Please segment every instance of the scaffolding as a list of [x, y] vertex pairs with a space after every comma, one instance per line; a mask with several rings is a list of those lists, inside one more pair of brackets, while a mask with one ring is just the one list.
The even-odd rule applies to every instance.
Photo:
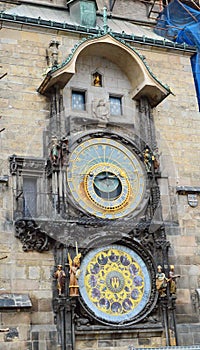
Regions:
[[[150, 19], [156, 20], [159, 15], [164, 9], [164, 8], [168, 6], [171, 1], [169, 0], [151, 0], [153, 1], [148, 1], [149, 4], [148, 17]], [[184, 4], [191, 7], [192, 8], [197, 10], [200, 11], [200, 0], [182, 0], [178, 2], [180, 2], [184, 7]]]
[[199, 35], [200, 29], [200, 8], [198, 4], [193, 0], [188, 2], [194, 6], [189, 6], [182, 1], [178, 0], [172, 0], [168, 5], [159, 15], [157, 20], [157, 24], [154, 30], [155, 33], [176, 43], [192, 46], [196, 49], [196, 53], [191, 56], [191, 63], [195, 85], [197, 98], [200, 111], [200, 39]]

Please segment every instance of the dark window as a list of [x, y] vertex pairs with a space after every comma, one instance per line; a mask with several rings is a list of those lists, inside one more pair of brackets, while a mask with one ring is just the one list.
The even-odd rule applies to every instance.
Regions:
[[24, 203], [24, 207], [23, 209], [25, 218], [26, 217], [34, 217], [36, 216], [37, 204], [37, 179], [33, 178], [28, 178], [28, 177], [23, 179], [23, 185]]
[[111, 96], [110, 94], [109, 98], [110, 104], [110, 114], [113, 115], [122, 115], [122, 99], [121, 97]]
[[75, 110], [85, 110], [85, 92], [77, 91], [72, 91], [72, 109]]

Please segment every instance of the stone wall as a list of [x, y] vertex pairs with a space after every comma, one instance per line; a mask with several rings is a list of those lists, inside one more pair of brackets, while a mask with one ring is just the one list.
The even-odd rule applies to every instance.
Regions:
[[[195, 323], [199, 322], [198, 314], [194, 310], [191, 300], [191, 292], [200, 287], [199, 229], [200, 225], [199, 207], [193, 208], [189, 206], [186, 195], [177, 195], [175, 186], [180, 185], [199, 186], [200, 158], [200, 122], [189, 56], [183, 52], [139, 48], [141, 53], [145, 55], [148, 63], [158, 78], [169, 85], [173, 93], [154, 110], [154, 117], [159, 149], [162, 174], [161, 185], [162, 202], [165, 221], [173, 221], [173, 225], [166, 226], [168, 237], [171, 243], [170, 262], [174, 264], [181, 277], [178, 282], [177, 305], [178, 322], [184, 324], [190, 322]], [[0, 151], [1, 175], [9, 174], [8, 156], [14, 153], [21, 156], [31, 155], [37, 157], [43, 157], [43, 133], [47, 128], [50, 108], [48, 99], [38, 94], [37, 89], [43, 79], [43, 74], [47, 67], [45, 58], [47, 45], [53, 37], [61, 42], [60, 58], [66, 58], [74, 44], [80, 37], [76, 34], [67, 35], [60, 32], [26, 29], [11, 28], [1, 28], [1, 71], [8, 74], [0, 81], [1, 89], [1, 96], [2, 116], [0, 120], [1, 127], [5, 127], [5, 131], [0, 134]], [[20, 242], [14, 237], [13, 222], [13, 204], [15, 192], [15, 182], [10, 178], [8, 187], [1, 183], [0, 214], [0, 235], [1, 239], [0, 256], [8, 255], [6, 259], [1, 261], [0, 280], [1, 293], [28, 293], [33, 305], [31, 312], [23, 311], [7, 311], [1, 314], [1, 328], [17, 329], [15, 335], [10, 342], [3, 332], [0, 339], [0, 349], [16, 349], [16, 341], [19, 349], [26, 349], [26, 340], [37, 349], [39, 340], [44, 343], [52, 337], [55, 347], [55, 330], [51, 303], [52, 297], [52, 274], [54, 266], [53, 252], [41, 253], [23, 253]], [[127, 349], [128, 344], [139, 347], [162, 346], [161, 337], [150, 338], [146, 335], [138, 341], [132, 333], [131, 340], [129, 335], [121, 335], [119, 340], [110, 335], [101, 336], [98, 341], [92, 334], [91, 340], [91, 348], [112, 349]], [[181, 343], [190, 342], [199, 343], [197, 326], [190, 324], [187, 340], [182, 327], [180, 329]], [[89, 339], [77, 335], [78, 339], [77, 350], [88, 347]], [[38, 335], [43, 330], [44, 335]]]
[[[199, 287], [200, 280], [199, 231], [200, 223], [199, 204], [196, 208], [192, 208], [188, 203], [187, 194], [178, 194], [176, 191], [176, 186], [199, 186], [199, 176], [200, 166], [199, 162], [200, 148], [199, 142], [200, 138], [200, 123], [199, 114], [190, 61], [190, 56], [181, 52], [155, 51], [144, 51], [144, 55], [151, 68], [161, 80], [169, 85], [173, 93], [156, 108], [154, 112], [154, 118], [156, 127], [162, 172], [161, 187], [162, 203], [164, 211], [164, 218], [167, 222], [171, 220], [175, 223], [166, 227], [168, 238], [171, 242], [170, 257], [170, 263], [175, 264], [176, 272], [182, 276], [178, 281], [177, 304], [177, 308], [178, 322], [184, 323], [191, 322], [198, 322], [198, 316], [194, 311], [191, 301], [191, 292]], [[199, 194], [197, 199], [200, 200]]]
[[145, 348], [165, 346], [166, 343], [161, 330], [152, 330], [150, 327], [148, 330], [144, 329], [143, 331], [139, 330], [134, 332], [133, 331], [125, 332], [127, 331], [115, 332], [112, 333], [104, 331], [102, 335], [102, 332], [84, 334], [83, 335], [79, 334], [77, 335], [76, 350], [80, 350], [85, 349], [86, 346], [88, 350], [90, 349], [113, 350], [117, 349], [118, 350], [131, 350], [135, 348]]
[[[16, 30], [4, 28], [1, 32], [1, 74], [7, 73], [6, 77], [0, 80], [1, 90], [0, 94], [1, 114], [1, 128], [6, 127], [0, 135], [0, 175], [9, 174], [9, 166], [8, 157], [14, 153], [21, 156], [31, 155], [40, 158], [43, 154], [42, 142], [43, 136], [49, 114], [49, 102], [45, 97], [38, 94], [37, 90], [42, 78], [43, 71], [46, 67], [45, 57], [44, 53], [47, 42], [51, 40], [51, 35]], [[47, 335], [42, 337], [44, 342], [49, 339], [49, 332], [55, 332], [54, 317], [52, 310], [52, 276], [55, 262], [52, 251], [41, 254], [34, 252], [23, 252], [22, 245], [14, 236], [13, 217], [13, 203], [16, 193], [15, 177], [10, 177], [8, 187], [4, 184], [0, 184], [1, 197], [0, 214], [0, 234], [1, 240], [0, 257], [8, 256], [1, 261], [0, 278], [0, 287], [1, 293], [8, 293], [28, 294], [32, 303], [31, 309], [18, 308], [10, 309], [1, 308], [1, 320], [0, 349], [32, 349], [32, 344], [37, 341], [33, 336], [34, 327], [45, 328]], [[8, 328], [8, 332], [2, 332]], [[35, 344], [34, 349], [38, 349]]]

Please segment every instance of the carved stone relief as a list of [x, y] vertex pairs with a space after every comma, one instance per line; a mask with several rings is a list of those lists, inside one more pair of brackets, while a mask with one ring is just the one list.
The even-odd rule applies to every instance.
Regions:
[[109, 102], [103, 99], [98, 99], [100, 100], [93, 100], [92, 103], [92, 107], [93, 117], [99, 119], [103, 121], [108, 121], [110, 117], [110, 109]]

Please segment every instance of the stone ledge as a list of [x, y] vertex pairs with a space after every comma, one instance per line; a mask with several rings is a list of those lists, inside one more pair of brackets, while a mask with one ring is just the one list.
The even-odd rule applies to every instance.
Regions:
[[199, 194], [200, 192], [200, 187], [184, 186], [177, 186], [176, 189], [177, 193], [182, 194], [186, 194], [190, 193], [195, 194]]
[[145, 350], [164, 350], [162, 349], [168, 350], [166, 349], [173, 350], [173, 349], [180, 350], [184, 350], [182, 349], [189, 350], [194, 350], [192, 349], [200, 350], [200, 345], [196, 345], [198, 346], [168, 346], [156, 348], [137, 348], [130, 346], [129, 345], [128, 350], [138, 350], [136, 349]]
[[0, 297], [0, 309], [21, 308], [28, 308], [32, 307], [32, 303], [30, 299], [29, 295], [25, 294], [1, 294]]
[[57, 332], [57, 330], [56, 325], [44, 324], [43, 325], [39, 324], [40, 325], [32, 325], [31, 328], [31, 332]]
[[81, 336], [87, 336], [91, 334], [101, 334], [102, 332], [105, 334], [113, 334], [114, 331], [115, 334], [122, 334], [135, 333], [133, 332], [139, 333], [137, 332], [146, 333], [150, 333], [154, 332], [154, 334], [161, 333], [163, 332], [163, 328], [161, 323], [155, 324], [148, 323], [146, 324], [138, 324], [130, 326], [127, 328], [121, 328], [116, 326], [118, 325], [108, 326], [101, 325], [89, 326], [85, 326], [83, 325], [76, 328], [75, 333], [76, 335]]

